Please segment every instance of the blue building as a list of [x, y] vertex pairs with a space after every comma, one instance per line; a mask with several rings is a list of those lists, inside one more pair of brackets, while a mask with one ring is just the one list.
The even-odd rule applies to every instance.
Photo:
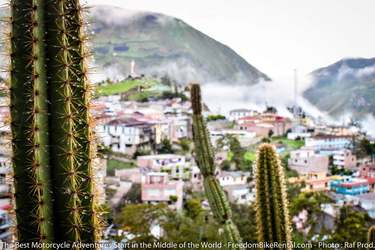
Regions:
[[369, 192], [369, 185], [367, 180], [365, 179], [358, 179], [344, 176], [342, 177], [335, 178], [330, 181], [330, 190], [331, 190], [339, 194], [348, 195], [358, 195], [363, 194]]

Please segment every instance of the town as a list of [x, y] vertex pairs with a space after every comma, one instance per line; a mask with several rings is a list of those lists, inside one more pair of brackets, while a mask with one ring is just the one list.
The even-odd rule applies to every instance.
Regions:
[[[96, 163], [96, 181], [106, 223], [104, 238], [109, 241], [118, 241], [129, 242], [138, 238], [143, 240], [148, 237], [156, 239], [164, 239], [167, 229], [157, 222], [157, 216], [144, 220], [146, 229], [136, 229], [134, 218], [121, 216], [123, 214], [136, 216], [150, 208], [152, 214], [159, 209], [166, 209], [175, 215], [181, 213], [194, 213], [191, 218], [196, 218], [201, 213], [205, 214], [204, 220], [210, 220], [209, 205], [204, 196], [203, 179], [194, 158], [194, 150], [192, 140], [192, 113], [188, 90], [189, 86], [179, 86], [166, 77], [158, 79], [142, 76], [131, 76], [119, 82], [104, 81], [98, 85], [92, 105], [92, 112], [96, 122], [96, 134], [99, 154]], [[345, 221], [338, 222], [342, 213], [346, 212], [360, 219], [359, 223], [375, 220], [375, 170], [373, 137], [368, 136], [357, 124], [332, 125], [305, 113], [297, 107], [291, 107], [289, 116], [281, 116], [275, 107], [265, 106], [263, 110], [252, 110], [245, 107], [238, 107], [225, 114], [211, 112], [209, 107], [205, 106], [204, 112], [212, 144], [215, 150], [216, 177], [223, 188], [231, 204], [239, 209], [243, 206], [251, 206], [255, 199], [255, 164], [257, 146], [264, 142], [270, 142], [274, 145], [283, 165], [287, 178], [293, 226], [296, 235], [300, 237], [301, 242], [313, 240], [322, 240], [332, 237], [327, 232], [333, 231], [338, 232]], [[9, 124], [9, 112], [5, 97], [2, 97], [0, 111], [1, 126], [0, 171], [0, 190], [1, 194], [0, 207], [0, 240], [6, 242], [11, 240], [11, 222], [8, 212], [12, 207], [11, 196], [11, 170], [9, 144], [10, 131]], [[252, 241], [252, 235], [244, 241]], [[143, 219], [137, 218], [139, 225]]]

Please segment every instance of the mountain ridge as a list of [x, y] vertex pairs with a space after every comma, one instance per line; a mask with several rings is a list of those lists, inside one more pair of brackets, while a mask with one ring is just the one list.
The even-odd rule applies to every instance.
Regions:
[[306, 99], [321, 110], [326, 112], [333, 116], [339, 116], [347, 114], [351, 114], [355, 117], [359, 118], [369, 114], [375, 115], [375, 101], [373, 97], [375, 93], [375, 57], [371, 58], [364, 58], [356, 57], [354, 58], [344, 58], [330, 65], [315, 70], [310, 73], [312, 80], [312, 85], [302, 94]]

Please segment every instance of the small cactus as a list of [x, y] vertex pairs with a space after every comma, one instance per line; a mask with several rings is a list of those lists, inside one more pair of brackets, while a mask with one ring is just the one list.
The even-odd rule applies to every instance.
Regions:
[[232, 220], [231, 209], [226, 196], [222, 188], [215, 177], [214, 153], [213, 152], [210, 139], [208, 133], [202, 114], [202, 109], [200, 87], [198, 84], [192, 84], [191, 89], [191, 100], [193, 112], [193, 136], [195, 148], [196, 160], [204, 179], [204, 189], [212, 211], [217, 221], [223, 229], [225, 238], [227, 242], [241, 243], [241, 238], [237, 229]]
[[[368, 231], [368, 243], [370, 243], [375, 244], [375, 226], [371, 226]], [[374, 249], [375, 247], [373, 248], [368, 247], [370, 248], [368, 249]]]
[[259, 242], [269, 242], [286, 243], [288, 247], [286, 248], [290, 249], [291, 233], [287, 200], [283, 170], [276, 152], [273, 145], [267, 144], [263, 144], [258, 148], [256, 174], [256, 218], [258, 230], [257, 234]]
[[78, 0], [48, 0], [13, 0], [10, 1], [11, 13], [10, 57], [11, 61], [10, 75], [11, 123], [16, 206], [18, 241], [27, 243], [32, 242], [77, 242], [92, 243], [98, 240], [98, 223], [94, 198], [93, 167], [95, 149], [89, 111], [90, 89], [88, 85], [86, 59], [88, 54], [84, 44], [85, 39], [81, 5]]

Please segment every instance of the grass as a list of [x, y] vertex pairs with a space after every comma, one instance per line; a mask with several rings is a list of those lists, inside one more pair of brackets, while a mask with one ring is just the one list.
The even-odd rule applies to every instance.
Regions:
[[244, 159], [250, 161], [255, 162], [256, 160], [256, 153], [251, 151], [249, 151], [244, 154]]
[[107, 175], [110, 176], [114, 176], [115, 170], [128, 169], [136, 167], [134, 166], [136, 165], [132, 162], [125, 162], [113, 159], [109, 159], [107, 162]]
[[304, 140], [290, 140], [285, 137], [273, 137], [272, 139], [272, 143], [281, 143], [285, 145], [291, 150], [295, 150], [300, 148], [304, 146]]
[[141, 79], [143, 80], [125, 80], [118, 83], [111, 84], [109, 85], [101, 86], [97, 88], [97, 96], [106, 96], [124, 93], [136, 87], [141, 86], [148, 88], [148, 87], [153, 86], [156, 82], [153, 80]]
[[151, 97], [154, 97], [159, 95], [161, 94], [156, 92], [150, 91], [142, 91], [144, 92], [136, 93], [134, 94], [129, 96], [129, 100], [134, 101], [141, 101], [147, 99]]

